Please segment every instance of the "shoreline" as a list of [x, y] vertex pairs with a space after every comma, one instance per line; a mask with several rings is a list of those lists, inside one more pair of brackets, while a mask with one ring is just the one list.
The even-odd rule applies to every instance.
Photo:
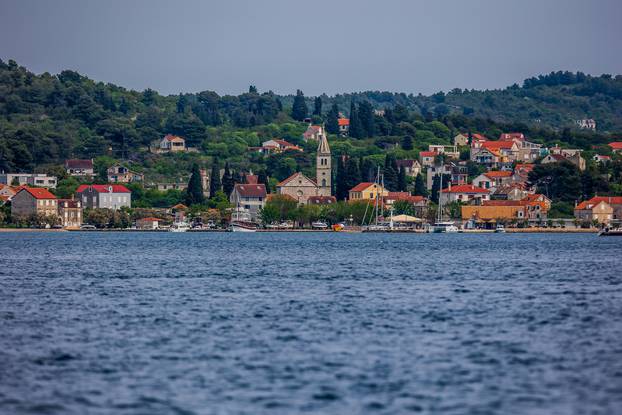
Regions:
[[[163, 233], [169, 231], [165, 229], [93, 229], [89, 230], [75, 229], [43, 229], [21, 228], [0, 228], [0, 233], [17, 233], [22, 232], [26, 233], [39, 232], [47, 233], [70, 232], [129, 232], [152, 233]], [[356, 229], [345, 229], [337, 232], [330, 229], [257, 229], [257, 233], [400, 233], [423, 234], [428, 233], [420, 229], [415, 230], [399, 229], [387, 231], [363, 231], [360, 228]], [[579, 228], [574, 229], [563, 228], [506, 228], [504, 233], [598, 233], [600, 229], [592, 228], [587, 229]], [[189, 233], [224, 233], [229, 231], [225, 229], [193, 229], [186, 231]], [[486, 234], [495, 233], [494, 229], [474, 229], [472, 230], [465, 230], [458, 233], [469, 234]]]

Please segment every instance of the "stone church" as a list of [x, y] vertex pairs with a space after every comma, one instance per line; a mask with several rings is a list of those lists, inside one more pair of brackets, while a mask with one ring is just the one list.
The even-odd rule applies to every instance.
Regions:
[[315, 180], [310, 179], [300, 172], [295, 173], [281, 182], [277, 184], [277, 194], [287, 195], [295, 199], [301, 204], [306, 204], [310, 196], [331, 196], [332, 182], [331, 184], [332, 174], [332, 165], [330, 148], [325, 133], [319, 137], [316, 160], [316, 175]]

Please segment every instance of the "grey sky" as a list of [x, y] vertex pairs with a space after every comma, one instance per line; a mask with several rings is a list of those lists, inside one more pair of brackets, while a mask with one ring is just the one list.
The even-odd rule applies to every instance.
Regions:
[[74, 69], [92, 78], [140, 90], [150, 87], [164, 93], [195, 92], [206, 90], [238, 94], [254, 83], [262, 91], [271, 89], [279, 93], [293, 93], [298, 87], [308, 95], [368, 90], [384, 90], [425, 94], [453, 88], [497, 88], [506, 86], [530, 76], [555, 70], [580, 70], [591, 74], [621, 73], [622, 0], [315, 0], [195, 0], [191, 1], [71, 0], [0, 0], [0, 59], [12, 59], [38, 73]]

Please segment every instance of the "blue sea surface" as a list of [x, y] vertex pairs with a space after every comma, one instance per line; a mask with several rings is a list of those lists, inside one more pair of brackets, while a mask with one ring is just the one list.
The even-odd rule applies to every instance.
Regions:
[[78, 233], [0, 233], [0, 414], [568, 414], [622, 414], [622, 238], [600, 238], [592, 234], [467, 234], [227, 233]]

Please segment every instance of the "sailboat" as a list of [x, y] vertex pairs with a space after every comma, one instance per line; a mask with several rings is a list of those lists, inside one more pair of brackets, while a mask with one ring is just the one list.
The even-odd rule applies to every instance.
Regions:
[[[384, 204], [382, 200], [381, 201], [380, 189], [384, 190], [384, 176], [380, 174], [380, 169], [378, 166], [378, 171], [374, 183], [376, 186], [376, 194], [374, 206], [374, 210], [372, 214], [375, 214], [375, 219], [374, 224], [370, 224], [366, 227], [364, 231], [369, 232], [384, 232], [390, 230], [389, 226], [385, 223], [379, 222], [379, 217], [382, 217], [384, 214]], [[367, 209], [366, 209], [363, 220], [364, 221], [366, 214]], [[371, 223], [371, 216], [370, 221]]]
[[229, 231], [234, 232], [256, 232], [257, 228], [256, 224], [252, 222], [240, 220], [240, 212], [239, 195], [238, 197], [236, 207], [236, 219], [231, 221], [229, 225]]
[[460, 231], [455, 225], [453, 221], [443, 221], [442, 200], [442, 195], [441, 195], [443, 187], [442, 184], [443, 176], [441, 173], [440, 177], [439, 194], [439, 200], [437, 212], [437, 220], [434, 224], [432, 228], [433, 233], [456, 233]]

